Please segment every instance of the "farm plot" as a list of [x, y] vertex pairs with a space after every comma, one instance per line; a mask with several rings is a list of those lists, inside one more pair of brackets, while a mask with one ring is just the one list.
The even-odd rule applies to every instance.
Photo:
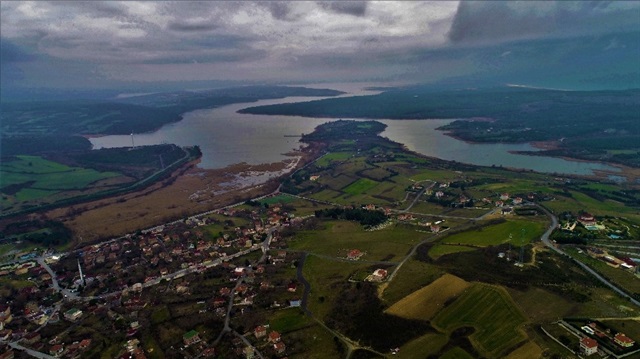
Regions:
[[38, 200], [67, 191], [81, 191], [91, 188], [93, 184], [101, 180], [122, 176], [114, 172], [99, 172], [89, 168], [71, 167], [36, 156], [29, 156], [23, 155], [9, 161], [3, 161], [0, 165], [1, 180], [0, 189], [4, 195], [3, 204], [15, 203]]
[[475, 348], [482, 354], [488, 357], [501, 357], [506, 350], [528, 338], [519, 327], [526, 322], [524, 315], [519, 311], [508, 294], [504, 289], [478, 283], [472, 286], [453, 303], [440, 312], [431, 323], [439, 329], [450, 333], [455, 329], [467, 326], [476, 329], [470, 338]]
[[450, 274], [445, 274], [432, 283], [414, 292], [397, 302], [384, 312], [408, 319], [431, 320], [444, 306], [447, 301], [459, 295], [471, 285], [462, 279]]
[[366, 178], [365, 178], [361, 178], [347, 186], [343, 188], [344, 192], [350, 195], [358, 195], [363, 194], [375, 187], [380, 183]]
[[[512, 245], [519, 246], [525, 244], [537, 239], [544, 233], [545, 227], [545, 223], [541, 221], [511, 220], [507, 220], [506, 222], [481, 228], [474, 230], [452, 235], [443, 239], [442, 243], [446, 244], [467, 245], [484, 247], [511, 242]], [[524, 229], [524, 238], [522, 238], [522, 232]]]
[[333, 162], [340, 162], [348, 159], [352, 157], [353, 153], [351, 152], [334, 152], [326, 155], [317, 160], [314, 164], [318, 167], [327, 167]]

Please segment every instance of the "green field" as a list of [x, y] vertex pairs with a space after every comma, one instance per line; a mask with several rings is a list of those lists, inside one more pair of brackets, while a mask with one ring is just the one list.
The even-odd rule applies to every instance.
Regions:
[[101, 180], [122, 176], [114, 172], [101, 172], [91, 169], [75, 167], [71, 167], [35, 156], [20, 155], [9, 161], [3, 161], [0, 165], [0, 188], [3, 194], [1, 202], [4, 207], [22, 202], [42, 200], [65, 191], [81, 191], [90, 188], [92, 184]]
[[296, 233], [295, 238], [289, 244], [290, 249], [303, 250], [315, 254], [339, 258], [345, 258], [348, 250], [357, 249], [366, 253], [361, 259], [368, 261], [398, 261], [410, 251], [412, 247], [423, 239], [426, 235], [415, 231], [412, 227], [398, 224], [390, 226], [381, 230], [371, 231], [365, 231], [363, 227], [356, 222], [344, 221], [328, 221], [324, 230], [302, 231]]
[[436, 259], [444, 255], [475, 250], [475, 248], [466, 246], [451, 245], [447, 244], [437, 244], [430, 248], [428, 253], [431, 258]]
[[526, 322], [525, 316], [519, 311], [506, 291], [501, 288], [478, 283], [474, 285], [453, 303], [440, 312], [434, 319], [432, 324], [443, 331], [450, 332], [458, 328], [467, 326], [475, 328], [475, 332], [470, 337], [471, 341], [479, 352], [484, 355], [495, 358], [503, 356], [508, 349], [527, 338], [525, 334], [521, 331], [520, 326]]
[[358, 195], [366, 193], [373, 188], [377, 186], [380, 183], [366, 178], [361, 178], [342, 189], [344, 192], [351, 195]]
[[401, 347], [397, 357], [400, 358], [412, 359], [417, 358], [425, 358], [431, 355], [436, 355], [448, 341], [448, 336], [438, 333], [430, 333], [413, 340]]
[[473, 359], [473, 356], [468, 353], [462, 349], [458, 347], [456, 347], [448, 351], [443, 355], [439, 358], [442, 359]]
[[366, 269], [369, 265], [363, 263], [353, 262], [344, 262], [331, 260], [310, 255], [305, 261], [303, 269], [303, 275], [311, 285], [311, 289], [308, 300], [308, 307], [316, 318], [323, 320], [332, 309], [336, 294], [334, 289], [342, 283], [346, 282], [353, 273]]
[[[503, 223], [480, 228], [476, 230], [468, 231], [446, 237], [441, 242], [445, 244], [468, 245], [482, 247], [497, 245], [504, 243], [510, 243], [515, 246], [520, 246], [540, 238], [546, 229], [546, 224], [541, 221], [531, 221], [515, 219], [510, 219]], [[521, 236], [524, 229], [524, 237]], [[512, 238], [509, 240], [510, 234]]]
[[350, 152], [334, 152], [326, 155], [322, 157], [315, 162], [313, 163], [318, 167], [325, 167], [330, 166], [331, 162], [338, 161], [343, 161], [348, 159], [352, 157], [352, 153]]
[[393, 281], [389, 282], [384, 291], [382, 297], [383, 300], [390, 305], [394, 303], [415, 291], [431, 283], [442, 275], [445, 272], [433, 265], [413, 259], [409, 259], [401, 268], [398, 272]]

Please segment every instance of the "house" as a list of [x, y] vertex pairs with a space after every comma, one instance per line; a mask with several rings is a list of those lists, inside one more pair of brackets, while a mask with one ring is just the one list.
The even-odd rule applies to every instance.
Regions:
[[40, 341], [41, 339], [39, 332], [30, 332], [25, 335], [24, 338], [23, 337], [25, 343], [32, 345]]
[[503, 207], [501, 210], [501, 214], [504, 215], [508, 215], [513, 214], [513, 208], [509, 207]]
[[79, 344], [79, 349], [84, 350], [88, 348], [91, 344], [91, 339], [83, 339]]
[[313, 175], [311, 176], [310, 176], [309, 180], [312, 181], [316, 181], [321, 177], [318, 175]]
[[623, 333], [617, 333], [614, 337], [614, 342], [619, 345], [626, 348], [631, 347], [635, 344], [635, 341], [628, 337]]
[[502, 193], [500, 196], [500, 200], [505, 201], [509, 199], [510, 197], [509, 193]]
[[504, 202], [500, 200], [498, 201], [496, 201], [495, 204], [496, 207], [500, 207], [504, 206]]
[[300, 307], [301, 305], [301, 300], [299, 299], [293, 299], [295, 300], [290, 300], [289, 303], [290, 307]]
[[598, 349], [598, 345], [597, 341], [593, 339], [588, 337], [585, 337], [581, 339], [580, 344], [580, 350], [587, 356], [597, 353]]
[[267, 332], [265, 327], [261, 325], [259, 326], [257, 326], [254, 330], [254, 335], [257, 339], [261, 338], [265, 336]]
[[14, 357], [14, 351], [10, 348], [1, 354], [0, 355], [0, 359], [13, 359]]
[[444, 192], [442, 191], [438, 191], [435, 193], [435, 197], [438, 198], [442, 198], [444, 196]]
[[75, 321], [80, 318], [83, 312], [80, 310], [76, 308], [72, 308], [64, 313], [65, 320], [66, 319], [70, 321]]
[[512, 200], [514, 201], [512, 201], [514, 205], [518, 205], [523, 203], [523, 199], [521, 197], [517, 197]]
[[286, 345], [284, 343], [280, 342], [273, 344], [274, 351], [278, 354], [282, 354], [286, 349]]
[[224, 306], [226, 302], [226, 299], [222, 297], [215, 297], [212, 303], [214, 308], [218, 308]]
[[273, 331], [269, 333], [268, 337], [268, 341], [271, 343], [275, 343], [280, 342], [281, 338], [281, 334], [276, 331]]
[[183, 335], [183, 341], [185, 345], [186, 346], [200, 342], [199, 334], [196, 330], [191, 330]]
[[287, 288], [288, 291], [293, 293], [296, 292], [297, 288], [297, 287], [295, 283], [290, 283]]
[[206, 358], [209, 357], [214, 357], [215, 355], [215, 348], [211, 347], [206, 349], [201, 353], [201, 356]]
[[585, 226], [591, 226], [596, 224], [596, 220], [595, 220], [594, 216], [588, 213], [582, 213], [578, 218], [578, 222], [579, 222]]
[[376, 269], [371, 276], [370, 280], [373, 281], [379, 282], [384, 280], [387, 276], [388, 274], [387, 270], [383, 269]]
[[352, 260], [357, 260], [361, 258], [363, 254], [361, 251], [357, 249], [352, 249], [354, 250], [349, 251], [347, 255], [347, 259]]
[[64, 352], [64, 348], [63, 345], [59, 344], [56, 344], [51, 347], [49, 351], [49, 354], [53, 356], [58, 357]]

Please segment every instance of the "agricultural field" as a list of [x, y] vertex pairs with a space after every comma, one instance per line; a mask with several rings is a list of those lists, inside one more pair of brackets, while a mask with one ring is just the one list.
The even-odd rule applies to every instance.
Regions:
[[411, 258], [403, 265], [391, 282], [384, 283], [379, 291], [382, 300], [386, 303], [393, 304], [410, 294], [426, 286], [442, 276], [445, 272], [433, 265]]
[[72, 192], [76, 194], [88, 191], [108, 188], [108, 182], [103, 181], [123, 176], [115, 172], [99, 172], [92, 169], [76, 167], [70, 167], [60, 163], [47, 160], [37, 156], [19, 155], [8, 161], [3, 160], [0, 166], [1, 177], [0, 188], [2, 195], [0, 202], [5, 209], [27, 203], [34, 204], [53, 201], [65, 197], [64, 192]]
[[501, 288], [478, 283], [473, 285], [453, 303], [440, 312], [433, 320], [433, 324], [443, 331], [450, 332], [456, 329], [469, 326], [475, 328], [470, 338], [475, 348], [483, 355], [494, 358], [504, 355], [506, 350], [527, 339], [527, 337], [520, 328], [526, 321], [524, 315], [520, 312], [507, 292]]
[[296, 234], [294, 239], [289, 242], [289, 249], [306, 251], [313, 254], [322, 255], [337, 258], [345, 258], [349, 250], [357, 249], [365, 253], [360, 260], [365, 261], [399, 261], [410, 251], [412, 247], [428, 236], [415, 231], [412, 226], [398, 224], [379, 230], [367, 231], [358, 223], [347, 221], [327, 221], [324, 229], [308, 231], [301, 231]]
[[398, 358], [406, 359], [423, 358], [438, 354], [443, 347], [448, 343], [448, 336], [440, 333], [428, 333], [403, 345], [397, 355]]
[[471, 284], [455, 276], [449, 274], [445, 274], [427, 286], [414, 292], [397, 302], [386, 310], [386, 313], [409, 319], [431, 320], [445, 305], [450, 300], [458, 296], [466, 290]]
[[474, 230], [452, 235], [443, 239], [441, 243], [446, 244], [463, 245], [479, 247], [483, 247], [508, 243], [518, 247], [530, 243], [531, 241], [539, 239], [546, 229], [546, 223], [541, 220], [529, 221], [531, 220], [509, 219], [502, 223], [479, 228]]
[[354, 196], [359, 195], [366, 193], [373, 188], [377, 186], [380, 183], [366, 178], [361, 178], [344, 188], [343, 190], [346, 194]]
[[333, 162], [341, 162], [346, 160], [352, 157], [353, 156], [352, 152], [333, 152], [326, 155], [325, 155], [316, 161], [315, 164], [318, 167], [327, 167]]

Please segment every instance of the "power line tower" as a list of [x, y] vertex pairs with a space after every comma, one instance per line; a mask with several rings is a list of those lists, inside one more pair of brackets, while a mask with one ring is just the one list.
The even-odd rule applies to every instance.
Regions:
[[521, 232], [520, 255], [519, 261], [522, 265], [524, 262], [524, 250], [525, 236], [526, 230], [523, 228]]

